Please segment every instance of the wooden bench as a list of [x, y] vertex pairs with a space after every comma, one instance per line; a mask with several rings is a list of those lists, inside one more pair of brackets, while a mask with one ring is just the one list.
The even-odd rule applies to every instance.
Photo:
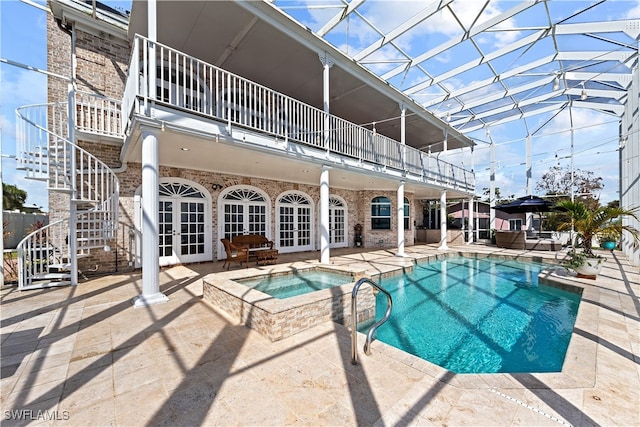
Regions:
[[249, 252], [253, 255], [255, 252], [267, 249], [273, 250], [274, 242], [267, 239], [264, 235], [254, 234], [249, 234], [245, 235], [237, 235], [232, 237], [232, 244], [240, 246], [245, 246], [249, 248]]

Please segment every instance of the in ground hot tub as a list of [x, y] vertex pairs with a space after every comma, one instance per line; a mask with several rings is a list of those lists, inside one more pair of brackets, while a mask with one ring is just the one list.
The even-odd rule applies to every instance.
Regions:
[[[301, 264], [277, 265], [267, 270], [254, 268], [236, 270], [207, 275], [203, 279], [203, 298], [217, 308], [224, 311], [240, 323], [252, 328], [273, 341], [277, 341], [327, 321], [332, 321], [345, 325], [351, 325], [351, 293], [357, 279], [364, 276], [364, 272], [334, 266]], [[358, 323], [375, 317], [375, 299], [372, 288], [368, 285], [363, 285], [358, 292]], [[281, 298], [272, 295], [281, 294], [278, 284], [285, 288], [285, 293], [295, 295]], [[257, 289], [267, 287], [263, 289], [271, 295]]]

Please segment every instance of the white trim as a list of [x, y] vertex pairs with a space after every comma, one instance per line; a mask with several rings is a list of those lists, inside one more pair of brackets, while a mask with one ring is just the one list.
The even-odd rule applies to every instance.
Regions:
[[[349, 247], [349, 206], [344, 198], [336, 194], [329, 194], [329, 200], [331, 201], [332, 198], [336, 199], [344, 205], [339, 209], [344, 209], [344, 241], [338, 244], [331, 241], [331, 233], [330, 231], [329, 248], [336, 248]], [[331, 211], [338, 208], [333, 208], [330, 202], [329, 206], [329, 212], [330, 210], [329, 218], [332, 218]], [[319, 199], [316, 210], [320, 213], [320, 207], [321, 203]], [[329, 222], [329, 226], [330, 230], [334, 223]], [[316, 246], [316, 250], [320, 248]], [[335, 220], [335, 213], [333, 217]], [[318, 231], [319, 234], [319, 228]]]
[[[212, 211], [212, 198], [210, 192], [203, 186], [193, 181], [187, 179], [175, 177], [161, 177], [159, 180], [159, 185], [169, 183], [183, 184], [193, 187], [204, 195], [204, 199], [186, 198], [180, 198], [179, 200], [191, 201], [198, 200], [204, 200], [204, 212], [205, 218], [204, 222], [205, 228], [205, 246], [204, 253], [197, 256], [189, 255], [182, 257], [178, 256], [174, 263], [161, 262], [160, 265], [171, 265], [175, 263], [204, 262], [213, 260]], [[134, 217], [136, 233], [136, 239], [139, 239], [141, 235], [141, 216], [142, 198], [141, 193], [142, 187], [140, 184], [137, 188], [134, 194]], [[136, 244], [135, 264], [138, 268], [141, 263], [142, 255], [140, 252], [142, 245]]]
[[[315, 234], [316, 227], [314, 214], [315, 208], [314, 210], [315, 205], [310, 195], [304, 192], [296, 190], [289, 190], [281, 193], [276, 197], [275, 212], [276, 221], [275, 222], [275, 236], [274, 240], [277, 248], [282, 253], [309, 251], [314, 249], [315, 245]], [[299, 246], [295, 245], [290, 247], [280, 247], [280, 235], [281, 221], [280, 208], [283, 206], [290, 206], [296, 209], [303, 207], [308, 207], [310, 216], [309, 221], [309, 244], [304, 246]], [[297, 195], [309, 201], [307, 205], [297, 204], [285, 204], [281, 203], [281, 199], [288, 195]], [[297, 230], [294, 230], [294, 240], [297, 240]], [[293, 220], [296, 225], [297, 223], [297, 218]]]

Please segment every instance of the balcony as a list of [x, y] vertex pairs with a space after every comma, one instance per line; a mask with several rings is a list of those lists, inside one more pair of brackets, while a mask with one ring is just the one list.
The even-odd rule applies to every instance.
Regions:
[[[475, 189], [474, 173], [363, 127], [350, 122], [222, 69], [159, 43], [152, 43], [144, 37], [136, 35], [122, 105], [122, 129], [129, 132], [133, 115], [145, 115], [151, 105], [180, 111], [222, 124], [228, 133], [240, 128], [246, 131], [289, 143], [385, 171], [392, 171], [410, 181], [470, 193]], [[149, 59], [155, 57], [155, 68]]]

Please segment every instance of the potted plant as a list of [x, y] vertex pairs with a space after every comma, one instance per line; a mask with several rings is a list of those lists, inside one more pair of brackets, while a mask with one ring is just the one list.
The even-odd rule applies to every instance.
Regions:
[[563, 220], [559, 226], [559, 230], [574, 229], [582, 247], [580, 252], [573, 250], [568, 253], [569, 258], [565, 265], [575, 271], [579, 276], [593, 278], [598, 274], [605, 257], [593, 253], [593, 238], [598, 239], [613, 235], [620, 235], [624, 229], [638, 241], [639, 231], [630, 226], [624, 225], [618, 219], [625, 216], [629, 216], [637, 219], [636, 209], [625, 209], [620, 207], [600, 206], [594, 209], [587, 207], [582, 201], [562, 201], [557, 204], [556, 209], [564, 213]]
[[621, 233], [616, 230], [612, 230], [604, 232], [599, 235], [600, 246], [604, 249], [612, 251], [615, 249], [620, 238]]

